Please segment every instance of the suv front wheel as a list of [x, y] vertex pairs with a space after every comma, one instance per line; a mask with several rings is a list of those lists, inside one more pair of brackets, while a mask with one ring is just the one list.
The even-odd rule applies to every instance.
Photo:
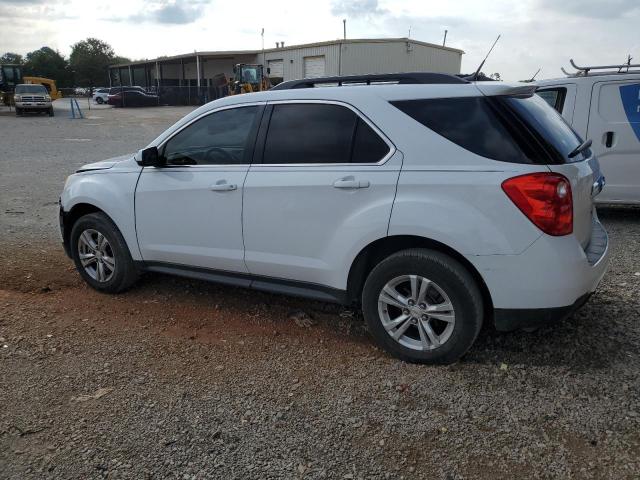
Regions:
[[393, 254], [379, 263], [370, 273], [365, 283], [362, 296], [363, 313], [371, 334], [382, 348], [398, 358], [408, 362], [450, 364], [462, 357], [475, 341], [482, 325], [483, 309], [482, 295], [471, 274], [456, 260], [439, 252], [426, 249], [410, 249]]
[[138, 274], [126, 243], [121, 233], [109, 217], [102, 213], [97, 212], [85, 215], [76, 221], [72, 229], [70, 239], [71, 254], [77, 269], [85, 281], [92, 287], [97, 290], [110, 293], [117, 293], [130, 287], [138, 279]]

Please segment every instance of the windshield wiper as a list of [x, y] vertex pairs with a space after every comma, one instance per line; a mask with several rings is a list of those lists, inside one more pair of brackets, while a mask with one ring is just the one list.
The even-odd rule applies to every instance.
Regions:
[[568, 154], [568, 158], [573, 158], [579, 154], [580, 153], [589, 148], [592, 144], [592, 139], [587, 139], [589, 140], [584, 141]]

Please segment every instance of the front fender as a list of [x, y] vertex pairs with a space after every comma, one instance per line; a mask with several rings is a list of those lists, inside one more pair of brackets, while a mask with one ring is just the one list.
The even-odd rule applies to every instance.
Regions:
[[139, 172], [115, 172], [101, 171], [96, 173], [79, 174], [69, 177], [61, 196], [61, 206], [64, 212], [70, 212], [76, 206], [82, 204], [92, 205], [101, 210], [113, 220], [123, 236], [134, 260], [142, 260], [136, 237], [134, 202], [135, 189], [139, 176]]

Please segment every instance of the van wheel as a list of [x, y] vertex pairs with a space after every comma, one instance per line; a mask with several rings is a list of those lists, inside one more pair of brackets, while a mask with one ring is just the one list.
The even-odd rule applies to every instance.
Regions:
[[97, 97], [96, 99], [96, 103], [99, 104], [103, 104], [104, 102], [103, 98], [101, 97]]
[[127, 289], [137, 280], [138, 274], [125, 241], [115, 224], [104, 213], [91, 213], [77, 220], [72, 229], [70, 239], [70, 247], [73, 260], [79, 273], [90, 286], [99, 291], [110, 293], [116, 293]]
[[16, 107], [15, 109], [16, 115], [17, 116], [22, 116], [22, 109]]
[[50, 107], [48, 111], [49, 116], [52, 117], [54, 116], [54, 112], [53, 107]]
[[409, 249], [392, 255], [381, 262], [371, 271], [365, 283], [362, 296], [363, 314], [369, 330], [380, 347], [401, 360], [418, 363], [451, 364], [464, 355], [474, 342], [480, 330], [483, 319], [483, 302], [481, 293], [471, 274], [456, 260], [439, 252], [426, 249]]

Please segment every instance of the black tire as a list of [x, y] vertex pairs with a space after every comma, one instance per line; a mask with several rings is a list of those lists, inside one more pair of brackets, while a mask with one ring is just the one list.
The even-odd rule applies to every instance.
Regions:
[[16, 116], [22, 116], [22, 109], [21, 109], [17, 107], [15, 108]]
[[[109, 293], [118, 293], [131, 287], [136, 281], [139, 275], [125, 241], [117, 227], [108, 216], [99, 212], [85, 215], [77, 220], [73, 226], [70, 237], [70, 249], [76, 268], [82, 277], [90, 286], [99, 291]], [[79, 240], [82, 233], [89, 229], [94, 230], [103, 234], [109, 244], [115, 263], [115, 267], [110, 278], [102, 282], [92, 277], [82, 264], [79, 257]]]
[[52, 117], [54, 116], [54, 111], [53, 107], [50, 107], [48, 111], [49, 116]]
[[[402, 360], [415, 363], [436, 364], [450, 364], [461, 358], [473, 344], [481, 328], [483, 319], [483, 299], [478, 286], [470, 273], [459, 262], [447, 255], [436, 251], [425, 249], [409, 249], [394, 254], [381, 261], [370, 273], [365, 283], [362, 295], [362, 306], [364, 317], [370, 332], [379, 346], [394, 356]], [[430, 350], [417, 350], [401, 344], [393, 338], [384, 327], [378, 309], [378, 298], [385, 285], [392, 280], [403, 275], [417, 275], [429, 279], [445, 292], [454, 308], [455, 320], [449, 338], [441, 345]]]
[[102, 103], [103, 105], [104, 101], [102, 97], [97, 97], [96, 99], [96, 103], [101, 105]]

